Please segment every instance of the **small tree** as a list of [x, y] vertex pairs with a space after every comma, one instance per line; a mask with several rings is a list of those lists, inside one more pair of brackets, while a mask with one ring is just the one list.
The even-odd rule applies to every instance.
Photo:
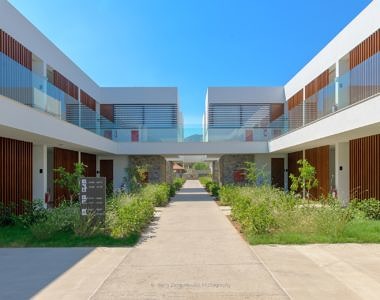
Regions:
[[209, 170], [209, 165], [207, 163], [201, 162], [197, 162], [193, 164], [192, 168], [195, 170]]
[[129, 190], [133, 192], [145, 185], [148, 180], [148, 177], [149, 165], [145, 164], [140, 166], [129, 167], [125, 169], [126, 176], [124, 178], [125, 183], [126, 183]]
[[290, 174], [289, 176], [292, 182], [291, 185], [291, 190], [296, 193], [299, 189], [299, 188], [307, 190], [306, 191], [306, 196], [309, 200], [310, 194], [310, 190], [313, 188], [317, 187], [319, 183], [315, 176], [316, 176], [316, 174], [315, 167], [310, 164], [306, 159], [301, 159], [303, 160], [298, 160], [297, 163], [299, 166], [298, 171], [299, 169], [299, 175], [298, 177], [293, 174]]
[[60, 167], [57, 169], [52, 170], [57, 173], [58, 177], [54, 182], [60, 186], [60, 187], [65, 189], [67, 190], [69, 194], [70, 202], [72, 205], [73, 200], [77, 198], [79, 194], [80, 190], [80, 183], [79, 181], [81, 177], [83, 177], [85, 169], [85, 168], [88, 167], [81, 162], [79, 163], [75, 163], [74, 166], [74, 171], [71, 173], [67, 171], [66, 171], [64, 167]]
[[248, 184], [255, 186], [268, 183], [268, 177], [264, 169], [266, 167], [262, 168], [258, 168], [254, 162], [246, 162], [244, 163], [245, 167], [244, 169], [245, 171]]

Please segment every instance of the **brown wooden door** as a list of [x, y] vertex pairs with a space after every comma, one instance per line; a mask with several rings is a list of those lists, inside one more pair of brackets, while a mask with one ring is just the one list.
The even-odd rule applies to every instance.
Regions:
[[282, 158], [272, 158], [271, 161], [271, 177], [272, 185], [278, 188], [284, 188], [284, 159]]
[[100, 160], [100, 176], [102, 177], [106, 177], [107, 186], [110, 182], [113, 182], [113, 160]]
[[96, 155], [86, 153], [82, 152], [81, 155], [81, 162], [86, 166], [84, 174], [85, 177], [96, 177]]

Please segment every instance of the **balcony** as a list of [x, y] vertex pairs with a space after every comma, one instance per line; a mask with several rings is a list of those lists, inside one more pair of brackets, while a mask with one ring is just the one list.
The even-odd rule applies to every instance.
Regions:
[[195, 142], [200, 143], [237, 142], [267, 142], [329, 116], [345, 108], [380, 94], [380, 53], [377, 53], [347, 72], [288, 112], [270, 121], [251, 122], [246, 125], [240, 126], [223, 127], [223, 122], [217, 126], [211, 126], [207, 128], [190, 126], [172, 125], [165, 127], [150, 127], [139, 124], [126, 125], [107, 118], [76, 100], [52, 84], [45, 78], [29, 70], [2, 53], [0, 53], [0, 94], [28, 106], [44, 112], [57, 118], [92, 132], [105, 138], [118, 142], [142, 143], [146, 142], [177, 143]]
[[288, 128], [285, 133], [295, 130], [326, 117], [343, 109], [376, 96], [380, 94], [380, 53], [378, 52], [354, 68], [347, 72], [336, 78], [336, 80], [323, 88], [292, 109], [288, 113]]

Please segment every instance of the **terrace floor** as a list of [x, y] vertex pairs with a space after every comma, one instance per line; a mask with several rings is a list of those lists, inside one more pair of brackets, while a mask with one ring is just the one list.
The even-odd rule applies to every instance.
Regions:
[[226, 217], [222, 211], [200, 185], [198, 181], [189, 180], [171, 203], [157, 212], [155, 220], [138, 245], [132, 248], [105, 248], [31, 249], [0, 249], [0, 298], [9, 299], [31, 298], [42, 299], [241, 299], [380, 299], [380, 245], [339, 244], [335, 245], [277, 246], [250, 246], [243, 239]]

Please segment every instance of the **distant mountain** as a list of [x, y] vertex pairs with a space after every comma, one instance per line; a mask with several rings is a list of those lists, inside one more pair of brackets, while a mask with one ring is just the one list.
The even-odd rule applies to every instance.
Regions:
[[202, 142], [203, 140], [203, 135], [201, 134], [194, 134], [190, 136], [189, 136], [184, 139], [185, 142]]

